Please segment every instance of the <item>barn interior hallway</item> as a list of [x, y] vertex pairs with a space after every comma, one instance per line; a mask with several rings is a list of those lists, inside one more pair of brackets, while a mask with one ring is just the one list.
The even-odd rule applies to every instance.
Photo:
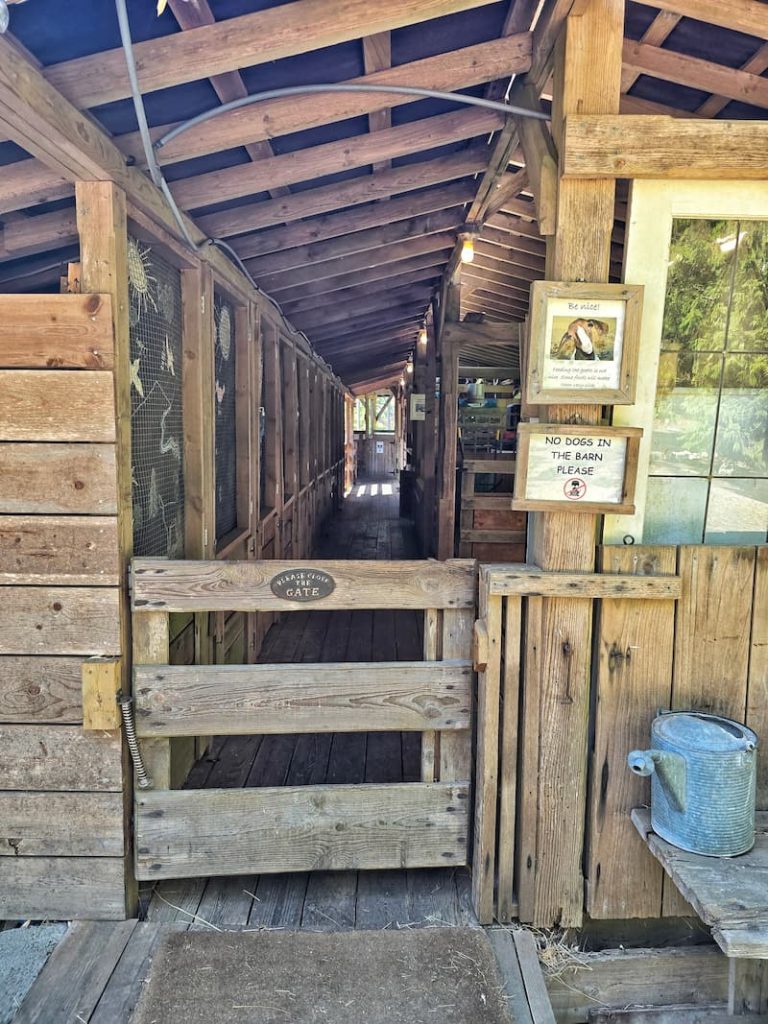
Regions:
[[[169, 880], [142, 891], [142, 913], [149, 921], [172, 923], [179, 928], [334, 930], [476, 924], [470, 897], [469, 874], [466, 868], [329, 872]], [[259, 787], [288, 785], [417, 782], [420, 775], [420, 733], [364, 733], [219, 737], [191, 772], [185, 788]], [[268, 631], [259, 659], [261, 663], [401, 661], [422, 659], [422, 614], [397, 609], [376, 611], [298, 612], [287, 614]], [[320, 539], [316, 554], [317, 559], [409, 559], [418, 557], [413, 523], [399, 516], [399, 489], [396, 477], [359, 478]]]

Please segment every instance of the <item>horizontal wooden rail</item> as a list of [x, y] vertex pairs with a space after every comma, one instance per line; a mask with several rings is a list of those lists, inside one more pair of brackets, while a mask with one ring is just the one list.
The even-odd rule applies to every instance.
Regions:
[[581, 597], [589, 599], [616, 598], [670, 600], [681, 597], [681, 579], [677, 576], [643, 576], [602, 574], [547, 572], [535, 566], [523, 565], [485, 565], [480, 568], [481, 578], [487, 580], [490, 595], [501, 596], [542, 597]]
[[[244, 562], [176, 561], [138, 558], [132, 562], [132, 606], [135, 612], [243, 611], [252, 612], [262, 611], [380, 609], [472, 608], [475, 603], [475, 564], [473, 560], [425, 561], [310, 561], [306, 562], [269, 560]], [[334, 589], [328, 596], [309, 602], [278, 597], [270, 588], [271, 582], [282, 573], [296, 573], [302, 569], [315, 570], [332, 577]]]
[[516, 459], [501, 460], [487, 459], [465, 459], [462, 465], [463, 471], [478, 474], [514, 475], [516, 469]]
[[138, 736], [172, 736], [307, 733], [370, 731], [410, 731], [467, 729], [471, 724], [472, 688], [472, 664], [468, 661], [426, 662], [189, 666], [152, 665], [134, 667], [137, 725]]
[[476, 510], [512, 511], [512, 493], [476, 493], [472, 495], [462, 497], [461, 502], [461, 508], [465, 510]]
[[369, 869], [397, 866], [405, 868], [467, 864], [467, 840], [469, 821], [469, 783], [406, 783], [383, 785], [366, 784], [144, 792], [137, 794], [137, 878], [147, 879], [320, 870]]

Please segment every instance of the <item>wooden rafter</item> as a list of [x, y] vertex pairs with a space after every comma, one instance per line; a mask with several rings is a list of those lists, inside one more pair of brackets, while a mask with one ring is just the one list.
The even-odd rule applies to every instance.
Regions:
[[[182, 33], [160, 37], [135, 44], [135, 54], [142, 91], [150, 92], [269, 62], [450, 14], [483, 6], [492, 0], [393, 0], [373, 6], [366, 0], [346, 0], [341, 12], [337, 0], [300, 0], [290, 4], [229, 19]], [[46, 78], [60, 92], [82, 109], [130, 97], [130, 89], [123, 51], [118, 48], [51, 66], [45, 72]]]
[[[388, 30], [371, 36], [364, 37], [362, 41], [363, 47], [364, 66], [366, 75], [381, 71], [385, 71], [391, 68], [391, 34]], [[391, 107], [369, 113], [369, 131], [373, 133], [387, 130], [392, 126]], [[373, 171], [384, 170], [391, 166], [391, 158], [387, 157], [373, 162]]]
[[469, 108], [428, 118], [400, 126], [300, 150], [184, 179], [170, 186], [175, 198], [183, 209], [194, 209], [266, 191], [271, 183], [286, 186], [346, 170], [359, 168], [392, 158], [414, 154], [450, 143], [462, 141], [491, 132], [502, 123], [502, 116], [493, 112]]
[[[182, 31], [187, 31], [216, 23], [207, 0], [169, 0], [169, 6]], [[245, 97], [248, 93], [239, 71], [230, 71], [219, 75], [211, 76], [210, 84], [223, 104]], [[273, 149], [267, 140], [247, 143], [244, 148], [252, 161], [257, 162], [273, 156]], [[278, 185], [267, 189], [274, 199], [287, 194], [287, 188]]]
[[427, 214], [462, 205], [470, 198], [474, 191], [472, 183], [467, 181], [457, 181], [422, 190], [413, 194], [408, 193], [392, 198], [384, 205], [375, 204], [314, 217], [311, 221], [294, 222], [282, 227], [267, 229], [234, 240], [233, 247], [243, 259], [279, 254], [300, 247], [306, 247], [306, 258], [301, 257], [298, 264], [291, 262], [283, 269], [302, 264], [313, 257], [315, 246], [329, 239], [337, 240], [348, 234]]
[[374, 174], [314, 188], [278, 200], [244, 205], [235, 209], [198, 218], [199, 226], [211, 236], [228, 237], [279, 224], [368, 202], [372, 200], [453, 180], [473, 174], [484, 166], [486, 156], [484, 147], [477, 146], [450, 155], [391, 169]]
[[259, 278], [260, 285], [264, 290], [277, 295], [284, 289], [291, 289], [317, 281], [372, 268], [385, 266], [395, 273], [398, 263], [418, 255], [431, 254], [449, 249], [453, 240], [450, 231], [433, 234], [418, 236], [412, 239], [388, 244], [318, 264], [316, 268], [310, 264], [292, 271], [271, 275], [266, 275]]
[[[656, 16], [642, 36], [640, 42], [647, 44], [660, 47], [678, 25], [681, 19], [680, 15], [664, 11], [660, 11]], [[623, 93], [628, 92], [640, 76], [640, 72], [635, 69], [623, 68], [622, 72], [621, 89]]]
[[759, 0], [638, 0], [638, 2], [666, 11], [712, 24], [727, 29], [744, 33], [768, 40], [768, 20], [766, 16], [765, 4]]

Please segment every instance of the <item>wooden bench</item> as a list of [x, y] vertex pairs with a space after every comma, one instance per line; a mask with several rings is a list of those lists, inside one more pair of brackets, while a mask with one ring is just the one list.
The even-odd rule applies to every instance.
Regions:
[[652, 830], [649, 809], [641, 808], [632, 811], [632, 821], [651, 852], [657, 859], [683, 896], [712, 931], [713, 937], [729, 961], [728, 1015], [743, 1016], [768, 1013], [768, 811], [757, 814], [755, 845], [749, 853], [733, 858], [706, 857], [681, 850], [662, 839]]
[[522, 929], [512, 931], [502, 928], [488, 928], [487, 935], [495, 954], [504, 986], [504, 993], [511, 1016], [516, 1024], [555, 1024], [555, 1018], [538, 957], [536, 942], [532, 932]]

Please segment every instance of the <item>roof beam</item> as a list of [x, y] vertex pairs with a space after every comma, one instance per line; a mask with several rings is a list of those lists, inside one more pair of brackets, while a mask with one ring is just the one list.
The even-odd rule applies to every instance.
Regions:
[[[272, 268], [276, 270], [300, 266], [314, 257], [315, 250], [325, 241], [335, 239], [339, 245], [346, 241], [342, 236], [352, 237], [351, 233], [390, 224], [395, 221], [435, 213], [451, 207], [458, 207], [469, 201], [475, 191], [470, 181], [457, 181], [413, 194], [405, 194], [391, 198], [386, 204], [375, 204], [334, 213], [281, 227], [267, 229], [234, 240], [233, 247], [243, 259], [262, 257], [271, 253], [271, 258], [284, 261]], [[331, 255], [344, 255], [345, 250]]]
[[[641, 43], [624, 40], [622, 59], [625, 67], [653, 77], [757, 106], [768, 107], [768, 79], [749, 72], [731, 68], [723, 65]], [[764, 24], [768, 25], [768, 17], [763, 13]], [[760, 5], [765, 11], [765, 5]]]
[[260, 160], [256, 163], [239, 165], [180, 180], [171, 185], [171, 191], [181, 207], [188, 210], [243, 197], [267, 190], [272, 185], [287, 186], [347, 170], [378, 164], [383, 160], [417, 153], [490, 133], [503, 122], [503, 116], [492, 111], [476, 109], [462, 109], [374, 133], [349, 138]]
[[293, 271], [260, 277], [259, 284], [266, 291], [279, 297], [281, 290], [291, 289], [323, 279], [331, 278], [361, 270], [390, 265], [392, 272], [396, 272], [396, 262], [418, 255], [431, 254], [451, 247], [454, 238], [450, 232], [443, 232], [388, 244], [333, 260], [326, 261], [315, 266], [311, 264]]
[[356, 232], [339, 237], [249, 260], [248, 265], [250, 271], [257, 276], [294, 270], [310, 263], [316, 266], [322, 262], [372, 249], [385, 244], [405, 241], [414, 238], [456, 228], [464, 221], [461, 207], [452, 207], [437, 212]]
[[[37, 159], [26, 159], [0, 167], [0, 214], [75, 195], [72, 181]], [[0, 132], [4, 129], [0, 118]], [[9, 127], [6, 134], [10, 134]]]
[[[750, 59], [743, 64], [740, 70], [758, 75], [762, 75], [768, 68], [768, 43], [761, 46]], [[716, 95], [712, 95], [697, 109], [696, 116], [714, 119], [730, 102], [729, 98]]]
[[571, 115], [565, 122], [562, 170], [567, 178], [662, 178], [723, 180], [728, 179], [768, 179], [768, 121], [683, 120], [656, 116], [594, 115]]
[[637, 0], [643, 4], [732, 30], [742, 32], [768, 41], [768, 20], [764, 3], [754, 0]]
[[396, 287], [395, 282], [408, 278], [415, 280], [425, 280], [433, 276], [439, 276], [445, 261], [439, 254], [427, 254], [410, 260], [404, 260], [385, 268], [376, 267], [371, 269], [318, 281], [313, 287], [301, 286], [295, 289], [289, 289], [280, 293], [279, 302], [283, 308], [288, 309], [295, 303], [314, 303], [326, 301], [340, 301], [342, 297], [339, 293], [349, 289], [366, 288], [369, 293], [385, 290], [389, 287]]
[[[380, 71], [385, 71], [391, 68], [391, 33], [388, 31], [364, 37], [362, 41], [363, 47], [364, 67], [367, 75]], [[391, 107], [369, 113], [369, 130], [371, 134], [389, 129], [392, 124]], [[386, 158], [378, 161], [373, 164], [374, 171], [387, 169], [390, 165], [390, 159]]]
[[[341, 9], [337, 0], [299, 0], [271, 9], [243, 15], [186, 32], [135, 43], [135, 55], [142, 91], [146, 93], [307, 52], [488, 4], [492, 0], [387, 0], [386, 4], [371, 5], [368, 0], [346, 0]], [[85, 108], [128, 98], [130, 90], [124, 54], [121, 47], [48, 67], [45, 74], [49, 82], [76, 105]]]
[[[325, 93], [303, 96], [299, 103], [294, 96], [270, 100], [225, 113], [185, 132], [157, 152], [161, 165], [221, 151], [251, 142], [288, 134], [413, 102], [413, 97], [407, 94], [367, 93]], [[530, 64], [530, 33], [504, 39], [494, 40], [401, 65], [392, 69], [348, 80], [347, 84], [412, 86], [427, 83], [434, 89], [453, 91], [486, 82], [501, 75], [524, 71]], [[119, 136], [117, 142], [121, 149], [141, 163], [144, 157], [140, 136], [135, 132]], [[158, 139], [175, 125], [168, 124], [151, 129], [152, 139]]]
[[315, 338], [319, 345], [342, 334], [347, 334], [385, 327], [405, 326], [412, 323], [416, 325], [423, 319], [427, 305], [425, 301], [419, 301], [400, 306], [394, 306], [386, 310], [374, 313], [368, 313], [350, 317], [345, 323], [331, 322], [327, 324], [318, 324], [309, 332], [314, 344]]
[[380, 281], [356, 283], [340, 289], [323, 293], [310, 295], [288, 301], [281, 298], [280, 305], [284, 312], [292, 318], [306, 312], [322, 308], [337, 307], [341, 303], [352, 303], [359, 298], [374, 296], [380, 293], [389, 294], [392, 290], [418, 283], [424, 283], [428, 288], [440, 276], [443, 266], [431, 266], [422, 269], [389, 276]]
[[[682, 16], [661, 10], [656, 16], [641, 38], [640, 42], [660, 47], [680, 22]], [[640, 76], [640, 72], [633, 69], [622, 68], [621, 89], [622, 93], [628, 92]]]
[[[187, 31], [207, 25], [214, 25], [216, 20], [210, 8], [208, 0], [169, 0], [169, 5], [174, 17], [182, 30]], [[239, 71], [230, 71], [223, 74], [212, 76], [209, 82], [223, 104], [245, 97], [248, 93]], [[245, 149], [252, 161], [260, 161], [273, 156], [272, 146], [265, 140], [246, 144]], [[287, 189], [279, 185], [268, 189], [270, 194], [274, 199], [287, 194]]]
[[212, 237], [227, 237], [364, 203], [380, 198], [417, 189], [467, 176], [482, 168], [487, 158], [485, 146], [474, 146], [464, 151], [435, 159], [392, 169], [300, 192], [282, 199], [244, 205], [232, 210], [200, 217], [197, 223]]
[[388, 309], [391, 305], [405, 305], [422, 302], [426, 308], [432, 288], [423, 284], [401, 289], [395, 289], [383, 295], [364, 296], [351, 302], [343, 309], [336, 307], [330, 309], [326, 307], [314, 311], [301, 313], [293, 318], [297, 327], [307, 332], [315, 325], [326, 325], [334, 323], [343, 323], [347, 318]]
[[509, 279], [498, 277], [493, 272], [479, 267], [476, 273], [472, 266], [463, 277], [469, 288], [482, 288], [506, 298], [527, 302], [530, 294], [530, 287], [525, 287], [526, 283], [522, 282], [519, 287], [508, 283]]

